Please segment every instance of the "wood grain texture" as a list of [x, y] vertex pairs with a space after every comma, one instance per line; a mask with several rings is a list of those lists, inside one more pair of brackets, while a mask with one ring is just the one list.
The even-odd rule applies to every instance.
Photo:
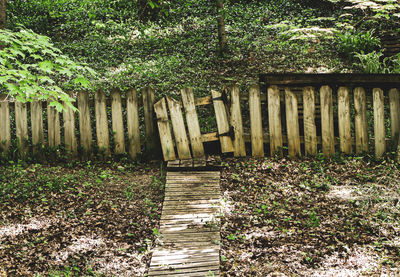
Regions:
[[222, 93], [214, 90], [212, 90], [212, 93], [214, 109], [216, 117], [218, 132], [219, 135], [223, 135], [220, 138], [221, 149], [222, 153], [233, 152], [234, 152], [234, 149], [231, 137], [229, 134], [230, 130], [230, 126], [228, 118], [228, 116], [225, 104], [224, 104], [223, 100], [216, 100], [216, 98], [222, 97]]
[[190, 139], [190, 143], [192, 151], [193, 157], [196, 158], [205, 157], [200, 127], [196, 110], [194, 96], [192, 88], [187, 88], [181, 90], [182, 101], [185, 112], [186, 120]]
[[154, 153], [158, 152], [158, 140], [155, 128], [155, 118], [153, 117], [154, 111], [155, 98], [153, 88], [147, 87], [142, 90], [142, 95], [144, 112], [145, 132], [146, 142], [145, 146], [148, 153]]
[[320, 90], [321, 112], [321, 127], [322, 145], [322, 149], [324, 156], [328, 157], [335, 153], [334, 133], [333, 116], [333, 108], [332, 89], [328, 86], [322, 86]]
[[114, 142], [114, 153], [117, 154], [121, 154], [125, 153], [125, 147], [124, 128], [123, 121], [122, 104], [121, 95], [119, 90], [114, 89], [111, 93], [112, 105], [111, 103], [112, 115], [112, 127]]
[[55, 108], [55, 107], [50, 106], [50, 102], [47, 102], [47, 114], [48, 134], [48, 143], [49, 147], [58, 147], [61, 143], [60, 119], [60, 114]]
[[303, 116], [304, 132], [305, 154], [309, 156], [314, 156], [317, 152], [317, 137], [315, 119], [315, 91], [313, 87], [305, 87], [303, 90]]
[[386, 136], [385, 132], [385, 128], [384, 105], [384, 93], [382, 89], [378, 88], [373, 88], [373, 96], [374, 118], [374, 124], [375, 150], [375, 154], [376, 158], [381, 158], [386, 150], [386, 144], [385, 140]]
[[391, 136], [392, 144], [396, 146], [400, 136], [400, 99], [399, 90], [395, 88], [389, 90], [389, 104], [390, 108]]
[[78, 100], [79, 120], [80, 140], [80, 144], [83, 150], [85, 156], [90, 156], [92, 148], [92, 132], [90, 116], [89, 97], [89, 93], [84, 91], [80, 91], [78, 94]]
[[[176, 160], [176, 157], [169, 123], [168, 116], [167, 108], [165, 98], [163, 98], [155, 104], [154, 109], [156, 114], [159, 133], [160, 135], [161, 144], [164, 160], [165, 161], [172, 161]], [[179, 161], [178, 164], [179, 167]]]
[[136, 89], [129, 89], [126, 93], [126, 101], [127, 119], [128, 141], [128, 152], [131, 158], [134, 159], [138, 156], [136, 155], [141, 152], [140, 134], [139, 115], [138, 98]]
[[192, 157], [190, 152], [189, 143], [183, 118], [180, 103], [170, 97], [167, 97], [168, 107], [169, 108], [173, 131], [177, 148], [179, 159], [189, 159]]
[[77, 155], [77, 140], [75, 132], [75, 113], [72, 108], [64, 104], [66, 108], [63, 112], [64, 130], [64, 142], [66, 149], [72, 157], [76, 157]]
[[242, 112], [241, 111], [240, 96], [239, 87], [235, 85], [231, 89], [231, 124], [233, 128], [234, 132], [234, 138], [233, 142], [234, 150], [234, 157], [241, 157], [246, 156], [245, 144], [243, 134]]
[[258, 85], [251, 85], [249, 92], [249, 99], [250, 121], [251, 135], [252, 157], [264, 157], [264, 152], [262, 120], [261, 104], [260, 97], [260, 89]]
[[27, 155], [29, 150], [28, 147], [28, 131], [27, 110], [27, 104], [25, 103], [19, 102], [15, 102], [15, 110], [16, 132], [17, 142], [18, 144], [20, 157], [24, 159], [25, 159]]
[[283, 154], [282, 149], [283, 145], [282, 132], [281, 120], [280, 97], [280, 92], [278, 86], [270, 86], [268, 89], [268, 114], [269, 122], [270, 142], [270, 146], [271, 156], [277, 155], [282, 156]]
[[100, 151], [103, 151], [105, 156], [109, 156], [111, 152], [110, 150], [109, 135], [108, 122], [106, 102], [106, 97], [104, 91], [100, 90], [95, 92], [95, 108], [96, 126], [96, 130], [97, 144]]
[[340, 148], [341, 152], [347, 154], [352, 154], [352, 145], [351, 128], [350, 105], [350, 92], [349, 88], [345, 87], [339, 87], [338, 92], [338, 122], [339, 126]]
[[300, 143], [300, 134], [298, 116], [298, 102], [297, 97], [289, 88], [285, 88], [285, 98], [286, 120], [287, 130], [288, 142], [289, 156], [293, 158], [301, 156]]
[[36, 154], [41, 151], [42, 147], [44, 144], [44, 138], [43, 119], [42, 102], [40, 101], [33, 101], [31, 104], [31, 127], [32, 137], [33, 153]]
[[356, 152], [361, 153], [368, 150], [368, 137], [367, 126], [366, 103], [366, 96], [365, 91], [362, 87], [358, 87], [354, 89], [354, 97], [355, 119], [355, 126], [356, 148]]
[[0, 95], [0, 152], [4, 152], [8, 151], [9, 148], [11, 143], [11, 133], [10, 116], [10, 112], [9, 103], [6, 99], [6, 95]]

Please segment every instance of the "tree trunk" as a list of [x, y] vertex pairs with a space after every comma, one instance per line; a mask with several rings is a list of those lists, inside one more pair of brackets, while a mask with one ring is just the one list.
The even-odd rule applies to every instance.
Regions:
[[0, 29], [5, 29], [6, 27], [6, 17], [7, 19], [6, 12], [6, 0], [0, 0]]
[[223, 56], [226, 52], [226, 47], [227, 49], [226, 42], [226, 37], [225, 22], [224, 5], [223, 0], [217, 0], [216, 2], [218, 17], [217, 19], [218, 23], [218, 28], [219, 52], [220, 56]]

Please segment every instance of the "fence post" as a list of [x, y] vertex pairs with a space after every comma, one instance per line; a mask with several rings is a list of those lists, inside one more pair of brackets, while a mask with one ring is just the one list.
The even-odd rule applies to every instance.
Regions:
[[242, 116], [240, 102], [240, 96], [239, 87], [236, 85], [231, 88], [231, 124], [234, 130], [234, 142], [233, 140], [234, 148], [234, 155], [235, 157], [246, 156], [245, 143], [243, 135], [243, 131]]
[[19, 149], [20, 147], [20, 154], [21, 158], [25, 159], [27, 154], [28, 154], [28, 148], [26, 144], [28, 140], [28, 133], [27, 112], [27, 105], [26, 103], [18, 102], [19, 101], [15, 102], [15, 111], [16, 129], [16, 133]]
[[99, 149], [104, 152], [105, 156], [110, 156], [109, 136], [108, 121], [106, 107], [106, 97], [104, 91], [100, 90], [95, 92], [95, 110], [96, 124], [96, 128], [97, 144]]
[[268, 114], [269, 120], [270, 142], [270, 146], [271, 156], [275, 155], [276, 153], [280, 156], [284, 155], [282, 151], [283, 143], [282, 133], [281, 120], [280, 97], [280, 92], [278, 87], [274, 85], [268, 88]]
[[154, 119], [154, 108], [153, 106], [155, 103], [154, 89], [147, 87], [142, 90], [142, 94], [144, 110], [145, 133], [146, 146], [146, 150], [150, 155], [150, 153], [154, 155], [155, 151], [158, 155], [158, 148], [157, 144], [158, 140], [155, 128]]
[[333, 108], [332, 89], [328, 86], [322, 86], [320, 90], [321, 114], [321, 121], [322, 143], [322, 148], [324, 156], [330, 157], [329, 156], [335, 153], [334, 135], [333, 114]]
[[6, 95], [0, 95], [0, 150], [1, 150], [5, 153], [7, 152], [11, 143], [10, 115], [9, 108], [9, 103], [6, 99]]
[[49, 147], [57, 147], [61, 144], [60, 125], [60, 114], [55, 108], [55, 107], [50, 106], [50, 102], [48, 100], [47, 105], [47, 111], [48, 131], [48, 143]]
[[127, 118], [128, 140], [129, 144], [128, 149], [129, 147], [129, 154], [132, 159], [135, 159], [137, 155], [141, 150], [140, 138], [139, 121], [138, 98], [136, 89], [133, 88], [127, 91], [126, 96]]
[[230, 136], [230, 126], [226, 109], [225, 104], [222, 98], [222, 93], [218, 91], [212, 90], [213, 105], [216, 117], [218, 132], [220, 136], [220, 140], [221, 148], [222, 153], [233, 152], [234, 152], [234, 150], [231, 137]]
[[33, 101], [31, 104], [31, 110], [30, 108], [31, 116], [31, 123], [33, 152], [34, 154], [39, 153], [44, 142], [43, 120], [42, 103], [41, 101]]
[[375, 156], [380, 159], [384, 153], [386, 149], [385, 134], [385, 129], [384, 106], [384, 94], [382, 89], [378, 88], [373, 88], [373, 96], [374, 118], [374, 126], [375, 148]]
[[400, 100], [399, 91], [395, 88], [389, 90], [389, 98], [391, 125], [390, 123], [391, 131], [391, 135], [392, 145], [397, 146], [398, 141], [400, 134]]
[[300, 144], [300, 134], [298, 116], [298, 102], [297, 97], [289, 88], [285, 88], [285, 98], [286, 118], [287, 130], [288, 140], [289, 156], [294, 158], [295, 157], [301, 157]]
[[64, 130], [64, 143], [67, 149], [73, 157], [77, 157], [77, 141], [75, 131], [75, 114], [72, 108], [64, 104], [66, 108], [63, 112]]
[[169, 121], [168, 120], [168, 116], [166, 103], [165, 98], [162, 98], [161, 100], [154, 105], [155, 111], [157, 118], [158, 127], [160, 135], [161, 144], [163, 153], [163, 156], [165, 161], [176, 160], [176, 157], [172, 138]]
[[260, 89], [258, 85], [252, 85], [249, 90], [249, 102], [250, 116], [251, 138], [252, 152], [252, 156], [257, 157], [264, 157], [263, 133], [262, 124], [262, 119], [260, 93]]
[[306, 155], [313, 156], [317, 153], [317, 137], [316, 133], [315, 114], [315, 91], [313, 87], [305, 87], [303, 90], [303, 106], [304, 108], [303, 113], [304, 133], [305, 147], [305, 151]]
[[350, 94], [349, 88], [345, 87], [339, 87], [338, 92], [338, 123], [339, 127], [340, 147], [341, 152], [347, 154], [352, 154], [352, 144], [351, 129], [350, 106], [350, 98], [349, 94]]
[[79, 116], [80, 138], [80, 143], [84, 151], [85, 156], [89, 158], [92, 147], [92, 132], [90, 118], [89, 97], [88, 93], [84, 91], [80, 91], [78, 94], [78, 104]]
[[355, 125], [356, 147], [356, 152], [359, 153], [366, 151], [368, 151], [368, 136], [367, 127], [366, 104], [366, 98], [365, 91], [362, 87], [358, 87], [354, 89], [354, 96], [355, 118]]
[[117, 89], [113, 89], [111, 93], [111, 97], [112, 101], [111, 103], [112, 113], [112, 127], [114, 142], [114, 153], [117, 154], [121, 154], [125, 153], [125, 146], [124, 131], [122, 109], [122, 104], [120, 91]]

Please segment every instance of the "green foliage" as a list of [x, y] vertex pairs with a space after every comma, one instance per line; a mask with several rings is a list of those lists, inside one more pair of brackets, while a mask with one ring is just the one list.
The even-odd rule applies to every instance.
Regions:
[[338, 33], [336, 40], [338, 47], [339, 53], [350, 59], [355, 55], [353, 54], [362, 52], [369, 53], [375, 50], [380, 46], [380, 42], [379, 38], [375, 37], [372, 31], [362, 32], [348, 31], [344, 33]]
[[71, 102], [75, 101], [62, 89], [85, 88], [89, 87], [89, 82], [86, 76], [94, 76], [95, 72], [88, 67], [75, 62], [65, 55], [51, 43], [49, 38], [45, 36], [39, 35], [29, 30], [22, 29], [18, 32], [6, 30], [0, 30], [0, 44], [4, 45], [0, 52], [0, 92], [6, 92], [10, 98], [23, 102], [35, 100], [43, 100], [50, 99], [50, 106], [55, 106], [59, 112], [63, 109], [62, 101], [72, 107]]
[[400, 54], [389, 58], [383, 58], [383, 53], [374, 51], [370, 53], [364, 53], [363, 51], [360, 53], [355, 53], [355, 57], [360, 61], [354, 64], [366, 73], [384, 73], [388, 74], [395, 73], [400, 73]]

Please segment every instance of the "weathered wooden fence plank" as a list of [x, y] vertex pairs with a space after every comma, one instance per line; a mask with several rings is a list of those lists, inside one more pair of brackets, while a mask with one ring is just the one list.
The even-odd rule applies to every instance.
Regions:
[[321, 108], [321, 126], [322, 142], [322, 146], [323, 154], [328, 157], [335, 153], [334, 135], [333, 114], [333, 108], [332, 89], [328, 86], [322, 86], [320, 90]]
[[173, 130], [179, 158], [182, 159], [190, 159], [191, 157], [190, 149], [183, 118], [180, 103], [170, 97], [167, 97], [167, 100], [170, 113]]
[[66, 148], [73, 157], [77, 156], [77, 141], [75, 131], [75, 113], [72, 108], [66, 105], [65, 104], [66, 108], [63, 112], [64, 130], [64, 143], [66, 147]]
[[375, 152], [375, 156], [380, 159], [384, 153], [386, 149], [386, 145], [385, 138], [386, 138], [385, 131], [384, 105], [384, 94], [382, 89], [378, 88], [373, 88], [373, 96], [374, 118], [374, 122]]
[[230, 136], [230, 126], [226, 109], [225, 105], [222, 99], [219, 99], [222, 97], [222, 93], [214, 90], [212, 90], [212, 94], [214, 107], [216, 118], [218, 133], [220, 136], [221, 149], [222, 153], [233, 152], [234, 152], [234, 150], [232, 140]]
[[142, 95], [144, 111], [145, 132], [146, 142], [146, 149], [149, 153], [153, 153], [158, 151], [157, 142], [157, 136], [154, 124], [154, 118], [153, 118], [155, 98], [154, 94], [154, 90], [151, 88], [147, 87], [142, 90]]
[[155, 114], [156, 112], [157, 121], [160, 137], [163, 155], [165, 161], [176, 160], [176, 157], [169, 123], [168, 116], [167, 108], [165, 98], [164, 97], [154, 105]]
[[125, 153], [125, 149], [124, 128], [123, 123], [122, 104], [121, 95], [119, 90], [115, 89], [114, 89], [111, 94], [112, 104], [111, 103], [112, 115], [112, 128], [114, 140], [114, 153], [117, 154], [121, 154]]
[[198, 118], [196, 110], [194, 96], [192, 88], [181, 89], [182, 102], [184, 107], [187, 125], [189, 134], [193, 157], [196, 158], [204, 157], [205, 156], [204, 152], [204, 148], [202, 140]]
[[400, 97], [398, 89], [394, 88], [389, 90], [389, 97], [390, 115], [391, 125], [390, 123], [391, 132], [391, 136], [392, 144], [396, 146], [400, 136]]
[[305, 87], [303, 90], [303, 108], [304, 106], [303, 113], [304, 133], [305, 147], [305, 151], [306, 155], [312, 156], [317, 153], [317, 139], [315, 119], [315, 91], [313, 87]]
[[131, 158], [136, 159], [137, 155], [141, 151], [139, 121], [139, 115], [138, 100], [137, 93], [136, 89], [131, 89], [126, 92], [126, 97], [127, 119], [128, 141], [129, 145], [128, 146], [128, 152]]
[[9, 148], [11, 143], [11, 131], [10, 118], [9, 103], [6, 99], [6, 95], [0, 95], [0, 151], [6, 152]]
[[19, 151], [21, 158], [25, 158], [28, 152], [28, 144], [27, 146], [28, 138], [28, 132], [27, 111], [27, 104], [25, 103], [19, 102], [15, 102], [15, 110], [16, 130], [16, 134], [18, 146], [20, 151]]
[[246, 156], [245, 144], [243, 135], [243, 131], [242, 116], [240, 102], [240, 96], [239, 87], [235, 85], [231, 89], [231, 124], [233, 128], [234, 132], [234, 138], [233, 142], [234, 150], [234, 155], [235, 157]]
[[250, 119], [251, 135], [252, 157], [263, 157], [264, 155], [263, 135], [262, 122], [261, 102], [260, 97], [260, 89], [258, 85], [251, 85], [249, 92], [249, 101]]
[[298, 102], [297, 97], [289, 88], [285, 88], [285, 99], [286, 121], [287, 128], [288, 144], [288, 148], [289, 156], [293, 158], [301, 156], [300, 143], [300, 136], [298, 116]]
[[352, 154], [352, 144], [351, 129], [350, 106], [350, 92], [349, 88], [345, 87], [339, 87], [338, 92], [338, 123], [339, 127], [340, 147], [341, 152], [347, 154]]
[[50, 106], [50, 102], [47, 102], [47, 113], [48, 133], [48, 143], [49, 147], [57, 147], [61, 144], [60, 123], [60, 113], [52, 106]]
[[276, 154], [282, 156], [283, 139], [282, 138], [281, 114], [280, 103], [280, 92], [278, 86], [270, 86], [268, 89], [268, 114], [269, 120], [270, 142], [270, 150], [272, 156]]
[[95, 92], [95, 108], [96, 126], [96, 130], [97, 144], [99, 149], [104, 152], [105, 157], [110, 155], [109, 135], [108, 122], [106, 106], [106, 97], [104, 91], [100, 90]]
[[92, 133], [90, 117], [89, 97], [88, 93], [84, 91], [80, 91], [78, 94], [78, 103], [79, 117], [80, 139], [80, 145], [81, 145], [86, 156], [89, 156], [91, 152], [92, 148]]
[[356, 147], [356, 152], [359, 153], [366, 151], [368, 151], [368, 137], [367, 126], [366, 103], [366, 96], [365, 91], [362, 87], [358, 87], [354, 89], [354, 96], [355, 118], [355, 125]]
[[44, 143], [43, 119], [42, 102], [40, 101], [33, 101], [31, 104], [31, 110], [30, 108], [31, 116], [31, 127], [32, 135], [33, 153], [38, 153], [41, 149]]

